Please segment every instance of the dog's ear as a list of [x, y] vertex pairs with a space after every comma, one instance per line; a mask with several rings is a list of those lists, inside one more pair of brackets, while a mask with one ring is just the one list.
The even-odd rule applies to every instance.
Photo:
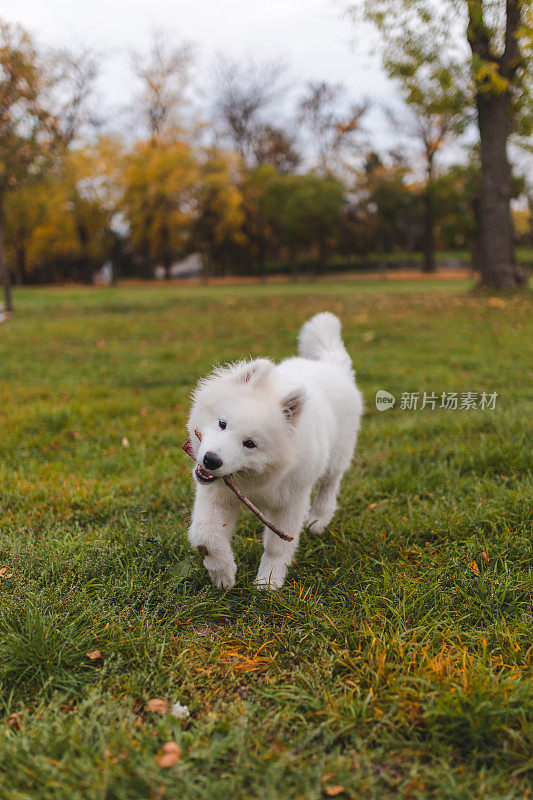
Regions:
[[303, 389], [299, 388], [293, 390], [283, 398], [281, 405], [283, 414], [291, 424], [295, 424], [302, 410], [305, 400], [305, 393]]
[[257, 383], [263, 379], [273, 369], [274, 363], [268, 359], [257, 359], [249, 362], [242, 362], [236, 365], [234, 369], [234, 377], [237, 382], [245, 384], [253, 383]]

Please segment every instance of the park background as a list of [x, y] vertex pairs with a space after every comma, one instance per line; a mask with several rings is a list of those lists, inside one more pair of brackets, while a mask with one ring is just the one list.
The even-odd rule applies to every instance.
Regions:
[[[531, 376], [533, 332], [527, 269], [531, 244], [530, 94], [531, 6], [524, 2], [374, 2], [334, 17], [360, 47], [373, 33], [381, 79], [336, 86], [331, 26], [314, 24], [319, 48], [308, 56], [325, 70], [283, 90], [288, 75], [275, 54], [225, 55], [211, 62], [212, 91], [204, 97], [190, 74], [191, 51], [170, 28], [174, 4], [163, 4], [169, 15], [130, 62], [125, 47], [112, 57], [123, 65], [122, 100], [109, 110], [98, 89], [113, 73], [105, 59], [106, 23], [129, 29], [120, 4], [94, 2], [83, 45], [51, 48], [40, 33], [79, 7], [20, 1], [20, 18], [34, 35], [3, 24], [0, 52], [0, 218], [5, 246], [0, 252], [6, 309], [0, 315], [0, 796], [6, 800], [279, 800], [367, 800], [524, 800], [531, 797], [533, 734], [533, 559], [531, 529]], [[242, 514], [234, 541], [238, 572], [236, 588], [224, 593], [214, 588], [186, 539], [194, 488], [183, 443], [191, 389], [214, 365], [245, 357], [294, 355], [298, 327], [313, 314], [326, 309], [338, 314], [367, 407], [353, 464], [343, 482], [338, 513], [323, 536], [304, 536], [282, 592], [260, 592], [252, 586], [262, 545], [255, 517]], [[298, 0], [293, 16], [269, 17], [257, 3], [220, 5], [210, 35], [228, 14], [238, 40], [242, 16], [288, 21], [295, 44], [307, 24], [305, 1]], [[192, 254], [200, 254], [205, 271], [194, 279], [153, 280]], [[374, 399], [381, 390], [395, 395], [395, 406], [380, 412]], [[127, 6], [139, 29], [149, 15], [134, 1]], [[336, 16], [339, 8], [309, 0], [311, 8]], [[111, 286], [88, 286], [95, 274]], [[418, 395], [416, 407], [401, 400]]]
[[[533, 30], [531, 3], [404, 2], [393, 0], [342, 6], [310, 2], [308, 9], [257, 11], [257, 25], [277, 25], [278, 37], [250, 53], [250, 42], [242, 41], [241, 51], [207, 48], [181, 37], [175, 17], [147, 27], [136, 46], [104, 46], [120, 19], [111, 11], [102, 17], [101, 30], [83, 10], [57, 11], [79, 27], [53, 44], [13, 22], [2, 22], [3, 113], [0, 123], [0, 263], [9, 311], [9, 282], [18, 284], [184, 276], [201, 272], [204, 278], [229, 275], [309, 274], [413, 267], [431, 273], [438, 267], [473, 269], [485, 285], [503, 288], [522, 286], [532, 258], [531, 55]], [[293, 39], [298, 54], [298, 21], [315, 48], [296, 68], [284, 50]], [[19, 13], [39, 21], [49, 36], [58, 29], [32, 0], [25, 0]], [[233, 27], [249, 32], [249, 16], [235, 10]], [[205, 36], [213, 35], [208, 20], [211, 3], [205, 0]], [[323, 39], [315, 30], [324, 21]]]

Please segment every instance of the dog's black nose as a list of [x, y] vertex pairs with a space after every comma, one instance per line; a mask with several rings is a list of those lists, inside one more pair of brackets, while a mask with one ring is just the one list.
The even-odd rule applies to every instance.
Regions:
[[204, 456], [203, 461], [205, 468], [212, 471], [218, 469], [223, 463], [219, 456], [209, 450]]

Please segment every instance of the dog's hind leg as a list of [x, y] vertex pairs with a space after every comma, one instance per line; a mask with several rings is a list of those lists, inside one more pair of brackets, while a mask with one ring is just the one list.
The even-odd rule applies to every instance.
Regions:
[[266, 527], [263, 536], [264, 549], [255, 583], [260, 588], [278, 589], [283, 585], [288, 568], [292, 561], [298, 545], [300, 534], [309, 508], [310, 496], [310, 490], [301, 498], [293, 503], [292, 507], [278, 509], [270, 515], [271, 520], [283, 530], [294, 537], [293, 541], [288, 542], [281, 539]]
[[330, 522], [337, 508], [337, 498], [342, 477], [343, 472], [338, 472], [325, 476], [319, 483], [317, 492], [307, 519], [307, 524], [311, 533], [319, 533], [323, 532]]

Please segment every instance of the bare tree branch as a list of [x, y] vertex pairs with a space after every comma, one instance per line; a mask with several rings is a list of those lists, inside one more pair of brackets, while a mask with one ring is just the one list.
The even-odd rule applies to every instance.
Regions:
[[248, 61], [244, 63], [225, 57], [219, 57], [215, 77], [215, 113], [222, 123], [226, 133], [232, 141], [243, 159], [249, 163], [253, 160], [258, 136], [265, 125], [265, 113], [276, 103], [280, 102], [287, 90], [286, 72], [288, 67], [279, 60], [262, 62]]
[[154, 29], [152, 36], [151, 46], [147, 55], [136, 51], [131, 53], [131, 61], [134, 73], [142, 85], [135, 98], [135, 109], [139, 114], [143, 123], [151, 137], [156, 138], [169, 131], [184, 126], [184, 109], [187, 103], [185, 95], [190, 82], [193, 59], [193, 46], [187, 42], [177, 45], [173, 45], [168, 34], [160, 29]]

